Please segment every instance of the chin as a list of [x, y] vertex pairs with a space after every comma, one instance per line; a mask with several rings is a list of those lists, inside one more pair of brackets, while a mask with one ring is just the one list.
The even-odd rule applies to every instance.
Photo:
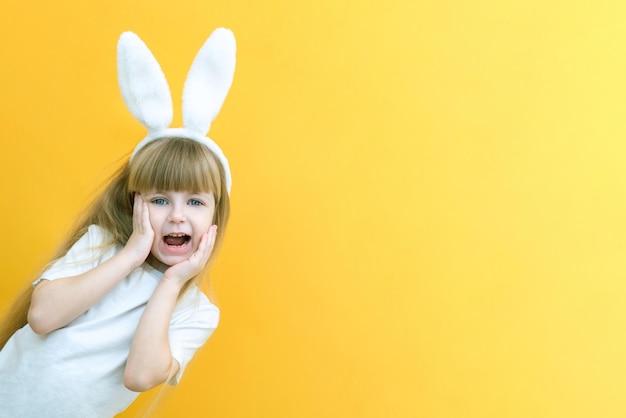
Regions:
[[170, 267], [175, 265], [188, 259], [188, 257], [178, 256], [168, 256], [164, 257], [153, 253], [151, 253], [148, 260], [148, 264], [163, 273]]
[[167, 256], [163, 257], [158, 257], [158, 261], [162, 264], [167, 265], [165, 266], [170, 267], [180, 263], [187, 260], [190, 256]]

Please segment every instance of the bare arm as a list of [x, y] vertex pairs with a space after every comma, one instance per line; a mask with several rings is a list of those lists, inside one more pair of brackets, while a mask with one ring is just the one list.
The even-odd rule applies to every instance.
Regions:
[[79, 275], [65, 278], [60, 278], [52, 281], [44, 280], [34, 289], [28, 316], [28, 321], [33, 331], [39, 334], [45, 334], [62, 327], [68, 324], [96, 303], [135, 268], [143, 263], [148, 255], [153, 238], [153, 232], [150, 226], [147, 207], [139, 195], [135, 198], [134, 219], [134, 230], [125, 247], [111, 258], [91, 270]]
[[172, 357], [169, 340], [169, 324], [181, 289], [186, 282], [201, 272], [210, 256], [215, 240], [217, 227], [213, 226], [204, 235], [197, 251], [187, 260], [169, 268], [159, 283], [145, 309], [133, 338], [124, 376], [124, 384], [130, 390], [139, 392], [148, 390], [170, 379], [178, 373], [180, 366], [176, 360]]
[[28, 321], [33, 331], [39, 334], [46, 334], [66, 325], [83, 313], [99, 300], [114, 287], [127, 275], [134, 269], [133, 262], [124, 254], [120, 252], [110, 259], [91, 270], [83, 274], [71, 277], [63, 278], [52, 281], [44, 280], [34, 290], [28, 315]]
[[157, 286], [143, 314], [133, 338], [124, 376], [124, 383], [127, 388], [133, 391], [140, 392], [150, 389], [166, 381], [170, 376], [174, 376], [178, 371], [179, 365], [172, 357], [169, 342], [169, 324], [180, 290], [179, 286], [164, 277]]

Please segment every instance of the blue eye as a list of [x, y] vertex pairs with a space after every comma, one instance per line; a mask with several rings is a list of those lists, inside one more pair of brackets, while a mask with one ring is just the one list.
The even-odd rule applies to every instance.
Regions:
[[196, 199], [193, 199], [189, 201], [189, 204], [193, 206], [199, 206], [203, 205], [203, 201], [202, 203], [201, 201]]
[[156, 198], [152, 200], [152, 203], [158, 205], [163, 205], [167, 204], [167, 200], [162, 198]]

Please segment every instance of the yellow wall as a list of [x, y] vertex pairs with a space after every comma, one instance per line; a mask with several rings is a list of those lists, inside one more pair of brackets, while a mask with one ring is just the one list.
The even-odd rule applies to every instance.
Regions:
[[233, 89], [211, 131], [231, 160], [234, 175], [232, 224], [215, 273], [215, 289], [222, 312], [222, 325], [188, 370], [181, 386], [163, 400], [158, 416], [245, 418], [396, 417], [448, 418], [626, 417], [626, 213], [626, 5], [617, 1], [377, 1], [259, 1], [255, 0], [4, 2], [0, 16], [0, 78], [2, 130], [0, 160], [2, 223], [0, 301], [4, 305], [50, 254], [77, 210], [144, 133], [123, 106], [116, 84], [115, 45], [121, 31], [137, 31], [160, 60], [172, 87], [178, 116], [183, 79], [193, 56], [213, 27], [230, 26], [238, 38], [238, 66]]

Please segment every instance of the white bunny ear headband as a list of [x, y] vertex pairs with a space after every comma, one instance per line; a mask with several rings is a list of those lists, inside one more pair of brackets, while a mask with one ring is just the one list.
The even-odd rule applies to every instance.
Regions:
[[121, 35], [118, 44], [118, 76], [120, 89], [127, 107], [136, 119], [148, 129], [148, 135], [134, 149], [131, 159], [145, 145], [157, 139], [173, 136], [194, 140], [208, 147], [219, 159], [225, 171], [227, 189], [230, 194], [232, 180], [228, 161], [217, 144], [207, 136], [211, 123], [218, 114], [232, 83], [235, 67], [236, 42], [232, 32], [224, 27], [215, 30], [200, 49], [193, 62], [184, 85], [183, 100], [183, 128], [169, 128], [173, 115], [172, 99], [167, 81], [156, 59], [141, 39], [133, 32], [126, 32]]

